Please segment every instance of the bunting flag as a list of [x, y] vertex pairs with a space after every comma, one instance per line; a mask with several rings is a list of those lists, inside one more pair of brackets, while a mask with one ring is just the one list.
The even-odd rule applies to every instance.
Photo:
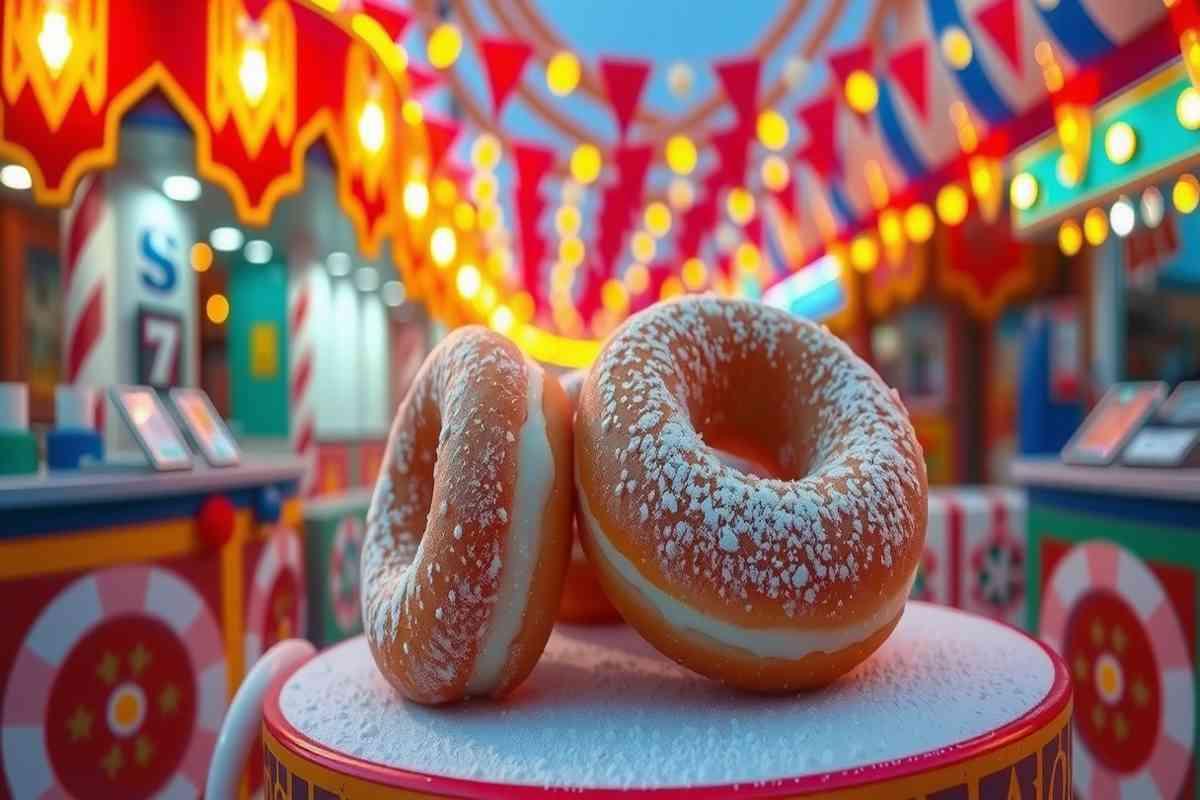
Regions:
[[420, 98], [441, 84], [441, 78], [437, 74], [425, 69], [410, 62], [406, 68], [406, 73], [411, 94], [416, 98]]
[[773, 197], [779, 206], [791, 220], [795, 220], [797, 207], [796, 203], [795, 184], [790, 179], [785, 185], [777, 189], [770, 190]]
[[412, 15], [408, 10], [389, 4], [380, 3], [375, 0], [362, 0], [363, 11], [381, 25], [392, 42], [397, 42], [405, 32], [412, 19]]
[[547, 249], [538, 227], [545, 205], [540, 192], [541, 182], [553, 167], [555, 160], [555, 151], [542, 146], [525, 142], [513, 142], [512, 148], [515, 171], [515, 203], [517, 211], [517, 227], [521, 245], [523, 281], [526, 287], [536, 299], [541, 299], [541, 265]]
[[718, 181], [710, 188], [717, 190], [726, 185], [741, 186], [744, 182], [747, 163], [747, 152], [752, 136], [752, 129], [742, 125], [735, 125], [715, 133], [710, 140], [718, 158], [717, 169], [710, 177]]
[[602, 58], [600, 62], [601, 78], [618, 127], [620, 140], [624, 140], [641, 98], [651, 69], [649, 61], [628, 59]]
[[926, 124], [929, 120], [928, 65], [928, 53], [926, 41], [919, 41], [895, 52], [888, 60], [888, 70], [891, 77], [898, 86], [902, 88], [909, 101]]
[[[844, 98], [848, 78], [856, 72], [872, 73], [874, 66], [874, 54], [871, 46], [864, 44], [830, 53], [828, 60], [830, 67], [836, 78], [840, 95]], [[855, 110], [855, 116], [861, 123], [866, 124], [868, 116]]]
[[1010, 66], [1019, 77], [1024, 73], [1024, 63], [1021, 50], [1019, 7], [1017, 0], [996, 0], [980, 8], [975, 14], [975, 19], [979, 27], [986, 33], [990, 40], [1004, 56]]
[[756, 123], [758, 108], [758, 92], [761, 63], [758, 58], [748, 58], [719, 62], [713, 66], [725, 94], [734, 109], [740, 126], [752, 129]]
[[431, 173], [438, 169], [446, 155], [453, 146], [461, 130], [461, 126], [453, 121], [430, 117], [426, 117], [424, 122], [429, 153], [429, 169]]
[[549, 148], [523, 142], [513, 142], [512, 149], [516, 168], [518, 184], [523, 188], [536, 189], [555, 163], [555, 152]]
[[807, 144], [796, 153], [797, 158], [807, 161], [819, 177], [826, 179], [841, 173], [841, 164], [839, 151], [836, 145], [837, 104], [834, 95], [830, 94], [796, 110], [796, 116], [807, 128], [809, 136]]
[[480, 52], [492, 97], [494, 114], [498, 117], [511, 93], [519, 80], [522, 71], [532, 52], [531, 47], [524, 42], [494, 37], [480, 37], [478, 41]]

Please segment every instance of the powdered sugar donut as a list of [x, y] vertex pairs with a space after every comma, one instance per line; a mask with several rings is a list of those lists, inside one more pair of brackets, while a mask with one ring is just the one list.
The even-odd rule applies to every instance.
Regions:
[[[665, 654], [700, 673], [749, 690], [783, 691], [822, 686], [853, 667], [881, 645], [900, 618], [923, 549], [928, 484], [922, 454], [904, 408], [869, 366], [822, 328], [757, 303], [691, 298], [656, 306], [629, 319], [609, 340], [583, 386], [576, 421], [576, 490], [583, 545], [608, 595], [629, 623]], [[774, 477], [759, 477], [722, 462], [714, 447], [761, 465]]]
[[[573, 524], [573, 542], [558, 617], [561, 621], [579, 624], [600, 624], [620, 621], [620, 614], [608, 599], [580, 543], [578, 531], [579, 523], [577, 517]], [[573, 409], [577, 406], [580, 389], [587, 374], [585, 370], [576, 370], [560, 376], [560, 382], [567, 395]]]
[[405, 697], [434, 705], [471, 696], [503, 696], [527, 676], [545, 646], [557, 611], [571, 539], [571, 411], [562, 388], [504, 338], [479, 326], [453, 331], [427, 358], [396, 416], [370, 510], [362, 555], [364, 629], [378, 668]]

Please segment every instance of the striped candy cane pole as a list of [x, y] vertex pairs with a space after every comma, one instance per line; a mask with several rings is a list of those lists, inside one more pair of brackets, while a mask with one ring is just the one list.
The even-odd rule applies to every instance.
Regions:
[[315, 421], [312, 392], [313, 367], [312, 314], [312, 301], [311, 276], [307, 270], [300, 270], [291, 281], [289, 304], [290, 399], [291, 417], [291, 431], [293, 451], [307, 464], [301, 480], [301, 496], [308, 497], [315, 493]]
[[117, 377], [111, 364], [114, 330], [112, 319], [114, 298], [109, 288], [114, 276], [114, 257], [116, 250], [114, 213], [108, 199], [103, 174], [94, 174], [83, 179], [72, 204], [63, 214], [62, 264], [64, 293], [63, 372], [66, 383], [100, 387], [116, 382]]

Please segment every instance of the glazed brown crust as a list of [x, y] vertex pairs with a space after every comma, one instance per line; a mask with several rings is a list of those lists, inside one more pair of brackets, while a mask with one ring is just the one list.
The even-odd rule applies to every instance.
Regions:
[[[630, 319], [609, 340], [583, 386], [576, 422], [577, 486], [604, 538], [653, 586], [709, 618], [746, 629], [822, 631], [864, 623], [906, 592], [922, 552], [927, 509], [927, 484], [923, 458], [905, 411], [880, 379], [842, 343], [808, 323], [752, 303], [705, 298], [662, 304]], [[699, 635], [678, 632], [599, 557], [588, 525], [581, 525], [584, 546], [605, 590], [625, 618], [659, 649], [701, 673], [747, 688], [782, 690], [828, 682], [876, 648], [897, 620], [891, 619], [863, 641], [834, 653], [815, 653], [798, 660], [763, 659]], [[762, 479], [725, 465], [710, 452], [714, 446], [764, 465], [780, 479]]]
[[[578, 552], [573, 550], [569, 559], [558, 617], [560, 621], [575, 624], [603, 624], [619, 622], [622, 616], [607, 597], [588, 558], [581, 548]], [[572, 420], [587, 370], [576, 370], [560, 376], [560, 383], [571, 405]], [[573, 526], [573, 539], [579, 540], [579, 523], [576, 517]]]
[[[429, 356], [400, 407], [390, 435], [381, 476], [371, 506], [363, 552], [363, 621], [371, 650], [382, 673], [407, 698], [430, 705], [464, 698], [499, 589], [514, 506], [521, 428], [527, 415], [528, 377], [526, 360], [510, 341], [481, 327], [469, 327], [452, 332]], [[571, 438], [566, 401], [555, 382], [543, 374], [543, 407], [555, 478], [542, 518], [541, 550], [531, 585], [531, 603], [496, 690], [496, 696], [516, 686], [528, 673], [549, 636], [570, 544]]]

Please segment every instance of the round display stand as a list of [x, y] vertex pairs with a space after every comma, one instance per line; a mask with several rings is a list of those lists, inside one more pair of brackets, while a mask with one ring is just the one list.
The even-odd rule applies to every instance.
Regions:
[[282, 674], [268, 692], [263, 711], [267, 783], [288, 788], [298, 779], [311, 786], [315, 797], [442, 797], [481, 798], [565, 796], [686, 798], [749, 797], [861, 798], [872, 797], [1069, 797], [1071, 693], [1066, 667], [1048, 648], [1015, 629], [953, 610], [913, 601], [889, 641], [865, 663], [824, 691], [783, 697], [746, 694], [699, 677], [661, 656], [626, 626], [558, 627], [531, 677], [503, 702], [477, 701], [432, 709], [403, 701], [378, 673], [363, 637], [347, 641]]

